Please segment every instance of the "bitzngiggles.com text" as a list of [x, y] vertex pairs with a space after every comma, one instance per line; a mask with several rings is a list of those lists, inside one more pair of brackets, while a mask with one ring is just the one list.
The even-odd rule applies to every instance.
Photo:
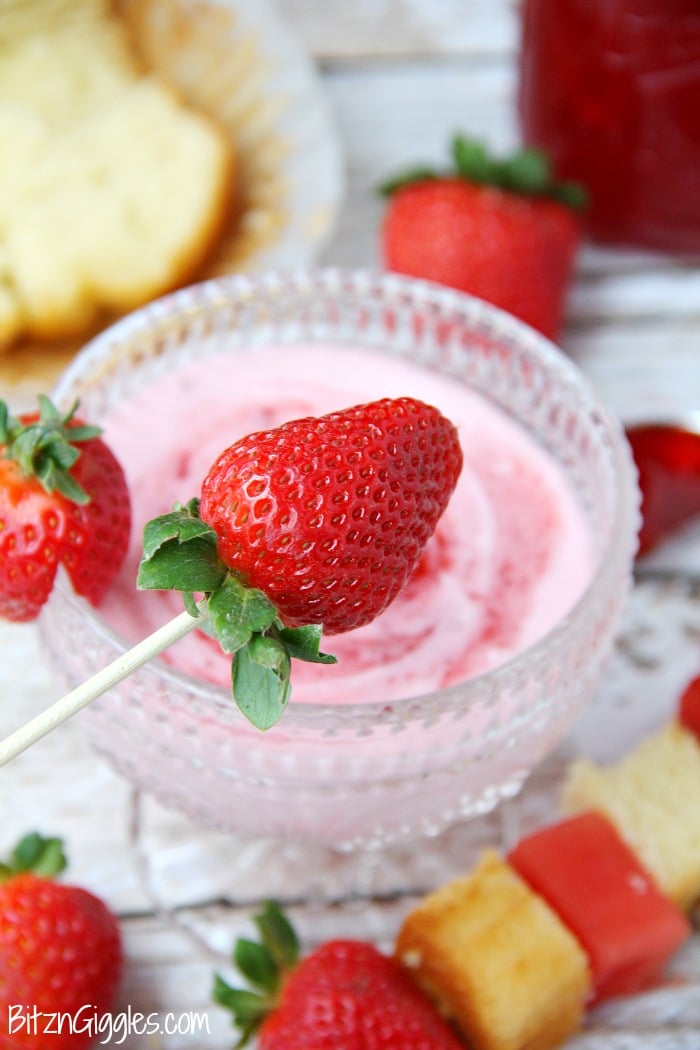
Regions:
[[120, 1046], [131, 1036], [211, 1034], [207, 1012], [159, 1013], [152, 1012], [147, 1014], [128, 1008], [123, 1012], [100, 1014], [93, 1005], [87, 1004], [72, 1013], [53, 1013], [42, 1011], [37, 1008], [10, 1004], [8, 1008], [7, 1023], [8, 1035], [21, 1034], [28, 1036], [69, 1034], [73, 1035], [88, 1034], [100, 1045]]

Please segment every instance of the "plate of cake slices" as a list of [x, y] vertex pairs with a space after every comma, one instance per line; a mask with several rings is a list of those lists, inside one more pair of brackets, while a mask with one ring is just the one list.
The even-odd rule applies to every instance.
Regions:
[[21, 401], [48, 387], [77, 349], [112, 320], [175, 288], [220, 274], [308, 264], [317, 256], [333, 232], [344, 189], [342, 151], [329, 106], [311, 62], [269, 0], [28, 0], [4, 0], [0, 13], [0, 142], [6, 159], [0, 178], [0, 395]]

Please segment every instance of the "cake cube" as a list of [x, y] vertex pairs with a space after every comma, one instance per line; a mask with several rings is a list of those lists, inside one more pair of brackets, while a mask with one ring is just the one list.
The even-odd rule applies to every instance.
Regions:
[[587, 958], [582, 948], [556, 914], [495, 851], [487, 850], [471, 874], [455, 880], [425, 898], [405, 919], [397, 939], [396, 956], [446, 1017], [457, 1025], [472, 1050], [552, 1050], [580, 1027], [591, 984]]
[[658, 978], [671, 955], [691, 933], [690, 924], [681, 910], [661, 894], [649, 875], [609, 821], [598, 813], [590, 812], [539, 830], [521, 840], [507, 858], [532, 889], [544, 898], [578, 939], [587, 953], [591, 967], [594, 1000], [599, 1001], [609, 996], [637, 992]]
[[647, 738], [618, 762], [603, 768], [585, 759], [572, 763], [563, 787], [563, 806], [567, 815], [596, 810], [609, 819], [652, 877], [660, 890], [686, 912], [700, 896], [700, 743], [693, 734], [674, 721]]

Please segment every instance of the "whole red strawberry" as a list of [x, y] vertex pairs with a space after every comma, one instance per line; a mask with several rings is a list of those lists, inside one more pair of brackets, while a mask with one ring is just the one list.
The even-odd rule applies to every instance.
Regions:
[[455, 427], [437, 410], [411, 398], [387, 399], [346, 409], [320, 418], [295, 420], [271, 431], [253, 434], [230, 446], [213, 465], [202, 486], [200, 516], [217, 532], [219, 555], [228, 567], [273, 601], [283, 622], [291, 627], [322, 623], [325, 634], [342, 633], [374, 620], [394, 599], [410, 577], [454, 489], [463, 460]]
[[[121, 935], [115, 917], [101, 900], [82, 888], [60, 884], [52, 877], [66, 866], [61, 844], [58, 839], [45, 839], [35, 833], [24, 838], [13, 853], [10, 864], [0, 866], [0, 1049], [14, 1050], [81, 1050], [96, 1041], [98, 1019], [113, 1007], [122, 969]], [[52, 1034], [58, 1015], [64, 1017], [62, 1034]]]
[[333, 658], [319, 653], [320, 635], [345, 632], [374, 620], [396, 597], [410, 577], [456, 485], [463, 461], [456, 428], [435, 408], [408, 397], [380, 400], [323, 416], [292, 421], [272, 430], [249, 435], [225, 450], [211, 468], [202, 486], [201, 500], [147, 524], [138, 586], [208, 593], [208, 617], [223, 650], [234, 654], [233, 691], [240, 708], [260, 728], [268, 728], [278, 719], [288, 699], [290, 657], [333, 663]]
[[328, 941], [299, 962], [297, 940], [278, 907], [269, 903], [256, 920], [262, 935], [262, 944], [240, 939], [234, 951], [234, 960], [256, 990], [234, 989], [219, 977], [215, 978], [214, 999], [231, 1010], [242, 1033], [238, 1046], [242, 1046], [255, 1031], [259, 1050], [460, 1050], [462, 1043], [396, 961], [380, 953], [373, 945], [355, 940]]
[[454, 145], [455, 171], [440, 173], [421, 169], [386, 185], [390, 197], [382, 223], [381, 244], [385, 267], [398, 272], [444, 284], [487, 301], [515, 315], [550, 338], [557, 339], [579, 239], [579, 225], [571, 205], [581, 202], [577, 189], [552, 183], [546, 157], [530, 148], [507, 160], [493, 160], [481, 146], [458, 137]]
[[128, 544], [131, 518], [129, 494], [124, 474], [117, 460], [98, 435], [99, 429], [82, 424], [71, 412], [62, 417], [46, 398], [40, 397], [40, 413], [13, 418], [4, 403], [0, 401], [0, 616], [20, 623], [34, 619], [49, 596], [59, 565], [63, 564], [77, 593], [98, 604], [122, 563]]

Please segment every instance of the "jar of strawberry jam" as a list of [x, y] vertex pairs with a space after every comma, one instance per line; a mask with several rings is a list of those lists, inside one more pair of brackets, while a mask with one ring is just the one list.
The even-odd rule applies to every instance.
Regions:
[[590, 191], [586, 221], [591, 238], [607, 242], [681, 253], [700, 252], [700, 0], [523, 0], [518, 103], [523, 140], [547, 150], [558, 177], [578, 180]]

